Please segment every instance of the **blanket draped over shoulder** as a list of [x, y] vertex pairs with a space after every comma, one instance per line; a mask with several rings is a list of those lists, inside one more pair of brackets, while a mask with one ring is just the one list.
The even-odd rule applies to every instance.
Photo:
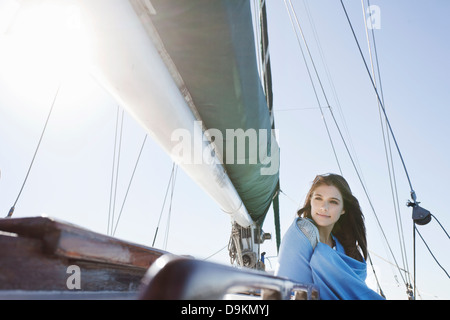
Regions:
[[299, 228], [299, 223], [307, 219], [296, 218], [284, 236], [281, 245], [275, 275], [287, 278], [300, 283], [313, 283], [319, 288], [320, 299], [329, 300], [339, 299], [344, 300], [368, 300], [383, 299], [381, 296], [367, 286], [365, 282], [367, 271], [366, 261], [361, 262], [346, 255], [343, 247], [335, 237], [336, 248], [334, 249], [327, 245], [311, 238], [310, 234], [306, 234]]

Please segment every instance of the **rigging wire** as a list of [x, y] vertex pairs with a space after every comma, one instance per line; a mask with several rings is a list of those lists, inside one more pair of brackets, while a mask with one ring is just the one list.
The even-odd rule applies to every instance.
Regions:
[[165, 251], [167, 249], [169, 233], [171, 218], [172, 209], [173, 197], [174, 192], [175, 184], [178, 168], [178, 166], [175, 166], [175, 170], [174, 175], [172, 181], [171, 191], [171, 195], [169, 205], [168, 215], [167, 219], [166, 230], [164, 241], [164, 244], [163, 247]]
[[[380, 259], [381, 260], [382, 260], [388, 264], [392, 266], [395, 266], [396, 268], [395, 264], [394, 264], [389, 260], [381, 256], [370, 250], [369, 251], [371, 254], [372, 255]], [[405, 269], [401, 269], [401, 271], [405, 272], [409, 272], [409, 271]], [[397, 284], [399, 284], [398, 282], [397, 280]], [[398, 278], [396, 277], [395, 277], [396, 279]]]
[[[327, 77], [330, 88], [339, 114], [351, 149], [354, 155], [357, 168], [361, 172], [362, 170], [359, 163], [358, 159], [348, 128], [342, 109], [342, 107], [332, 78], [331, 73], [328, 67], [322, 47], [312, 15], [309, 6], [308, 1], [303, 0], [303, 3], [308, 20], [311, 27], [312, 32], [324, 70]], [[331, 107], [326, 108], [330, 110], [331, 113], [333, 111]], [[325, 98], [326, 98], [325, 92], [324, 94]], [[320, 78], [318, 77], [318, 78], [320, 82]]]
[[124, 206], [127, 199], [128, 194], [134, 177], [135, 173], [143, 151], [148, 135], [146, 133], [140, 149], [139, 154], [136, 161], [130, 180], [126, 191], [119, 215], [117, 219], [116, 225], [112, 234], [114, 236], [116, 232], [119, 222], [120, 218], [121, 218]]
[[289, 200], [298, 206], [299, 205], [297, 201], [296, 201], [288, 195], [282, 190], [280, 188], [280, 193], [284, 194]]
[[436, 217], [432, 214], [431, 215], [437, 222], [445, 233], [450, 240], [450, 237], [446, 230], [445, 229]]
[[[411, 282], [406, 252], [406, 248], [400, 212], [396, 182], [395, 177], [395, 170], [393, 164], [392, 151], [389, 136], [384, 130], [383, 120], [380, 103], [377, 101], [384, 146], [389, 176], [390, 185], [396, 222], [401, 254], [403, 265], [403, 269], [405, 273], [405, 278], [409, 278], [409, 284]], [[372, 40], [374, 49], [373, 52], [369, 36], [368, 29], [364, 0], [361, 0], [363, 18], [371, 66], [372, 74], [376, 88], [378, 88], [375, 71], [374, 62], [374, 56], [377, 68], [380, 93], [383, 103], [385, 103], [382, 85], [380, 69], [374, 31], [371, 29]], [[371, 1], [367, 0], [369, 9]], [[387, 137], [388, 144], [385, 142]]]
[[42, 131], [36, 148], [30, 164], [20, 190], [16, 199], [13, 205], [10, 209], [6, 218], [10, 218], [13, 214], [18, 201], [21, 195], [25, 185], [27, 181], [33, 165], [37, 154], [39, 149], [44, 135], [50, 118], [54, 108], [55, 104], [56, 101], [60, 91], [61, 86], [61, 82], [58, 86], [58, 87], [54, 96], [53, 101], [44, 126]]
[[118, 128], [119, 116], [119, 112], [120, 108], [118, 104], [117, 108], [116, 121], [115, 129], [114, 148], [112, 164], [111, 180], [110, 189], [110, 195], [109, 204], [108, 217], [107, 230], [107, 234], [110, 234], [110, 228], [111, 230], [110, 224], [112, 223], [111, 219], [112, 213], [112, 206], [113, 192], [114, 180], [115, 174], [114, 176], [115, 168], [116, 153], [117, 141]]
[[[313, 89], [324, 123], [332, 148], [339, 170], [342, 176], [342, 171], [331, 136], [321, 105], [312, 77], [302, 46], [301, 47], [299, 36], [292, 17], [291, 10], [292, 10], [294, 16], [296, 21], [297, 26], [300, 32], [302, 38], [306, 46], [306, 48], [309, 53], [310, 57], [311, 57], [303, 32], [301, 28], [291, 1], [289, 0], [289, 3], [292, 9], [289, 9], [288, 5], [286, 0], [284, 0], [285, 5], [293, 28], [295, 33], [300, 50], [307, 69], [308, 74], [312, 85]], [[331, 107], [325, 95], [327, 106], [330, 110]], [[322, 88], [322, 91], [324, 91], [322, 84], [319, 77], [319, 83]], [[317, 76], [317, 71], [315, 67], [313, 60], [312, 62], [313, 66], [316, 71]]]
[[370, 71], [363, 53], [361, 47], [357, 38], [352, 24], [344, 4], [342, 0], [340, 0], [343, 10], [345, 14], [351, 30], [364, 64], [369, 77], [385, 117], [386, 123], [388, 127], [398, 152], [401, 161], [410, 187], [410, 191], [412, 199], [416, 204], [416, 194], [413, 188], [409, 174], [401, 152], [393, 131], [392, 127], [389, 120], [383, 103], [370, 72]]
[[[442, 266], [439, 262], [434, 255], [426, 242], [420, 233], [416, 226], [416, 221], [413, 221], [413, 258], [414, 286], [414, 298], [416, 295], [416, 244], [416, 232], [417, 232], [424, 243], [427, 249], [435, 261], [442, 270], [446, 273], [447, 277], [450, 277], [448, 273]], [[434, 217], [447, 236], [450, 239], [449, 235], [445, 229], [442, 225], [436, 218], [435, 216], [430, 213], [431, 216]]]
[[211, 258], [219, 253], [225, 249], [229, 246], [228, 242], [226, 245], [214, 253], [203, 259], [205, 261]]
[[314, 109], [328, 109], [328, 108], [318, 106], [320, 107], [297, 107], [293, 108], [279, 109], [275, 110], [278, 112], [295, 111], [311, 110]]
[[368, 254], [368, 259], [370, 264], [373, 271], [373, 272], [377, 285], [380, 294], [383, 298], [387, 298], [386, 297], [381, 287], [377, 274], [376, 275], [375, 269], [373, 264], [372, 259], [369, 253]]
[[123, 132], [124, 110], [122, 109], [121, 123], [120, 128], [119, 141], [117, 159], [117, 164], [115, 178], [115, 183], [113, 201], [112, 207], [111, 224], [111, 229], [109, 232], [110, 235], [112, 235], [113, 231], [115, 211], [117, 195], [118, 180], [119, 176], [119, 172], [121, 149], [123, 133]]
[[176, 165], [174, 162], [173, 164], [170, 177], [167, 186], [165, 196], [163, 202], [163, 203], [159, 217], [152, 244], [152, 247], [154, 247], [157, 235], [159, 230], [159, 226], [161, 221], [162, 216], [166, 201], [170, 186], [174, 178], [174, 174]]
[[417, 228], [415, 223], [414, 222], [414, 227], [415, 233], [416, 231], [424, 243], [429, 252], [433, 258], [440, 268], [444, 271], [448, 278], [450, 278], [450, 276], [446, 270], [439, 262], [434, 255], [426, 242], [422, 236]]

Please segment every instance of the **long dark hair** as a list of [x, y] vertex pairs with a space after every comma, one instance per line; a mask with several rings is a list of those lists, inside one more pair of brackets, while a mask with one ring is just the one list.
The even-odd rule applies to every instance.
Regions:
[[356, 197], [354, 197], [347, 182], [342, 176], [335, 174], [325, 174], [316, 176], [305, 200], [304, 206], [297, 212], [300, 217], [308, 218], [312, 220], [311, 211], [311, 198], [316, 188], [322, 185], [333, 186], [339, 190], [343, 198], [345, 214], [341, 215], [341, 216], [334, 226], [332, 231], [333, 235], [337, 238], [344, 248], [346, 255], [360, 261], [363, 260], [360, 252], [358, 246], [361, 251], [364, 259], [367, 259], [367, 250], [366, 231], [364, 221], [364, 217], [360, 207], [359, 202]]

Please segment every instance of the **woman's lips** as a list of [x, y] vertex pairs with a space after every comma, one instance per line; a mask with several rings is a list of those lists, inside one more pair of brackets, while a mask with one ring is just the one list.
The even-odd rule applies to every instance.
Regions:
[[322, 214], [317, 213], [315, 214], [321, 217], [329, 218], [330, 216]]

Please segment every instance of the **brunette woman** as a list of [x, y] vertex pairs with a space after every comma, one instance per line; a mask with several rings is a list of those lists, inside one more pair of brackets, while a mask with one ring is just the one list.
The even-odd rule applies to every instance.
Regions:
[[284, 236], [281, 245], [275, 275], [288, 278], [301, 283], [313, 283], [319, 288], [320, 299], [384, 299], [380, 295], [369, 288], [365, 282], [367, 271], [366, 261], [367, 257], [367, 246], [364, 217], [357, 199], [353, 195], [347, 182], [342, 176], [334, 174], [317, 175], [308, 193], [303, 207], [298, 211], [298, 215]]

